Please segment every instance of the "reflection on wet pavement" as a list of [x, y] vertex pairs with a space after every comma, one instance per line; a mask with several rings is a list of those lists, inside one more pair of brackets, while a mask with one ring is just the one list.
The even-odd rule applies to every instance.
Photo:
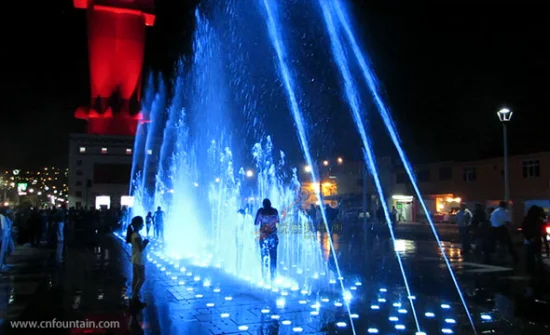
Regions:
[[[213, 265], [209, 267], [195, 260], [170, 258], [163, 254], [161, 245], [152, 243], [146, 268], [147, 280], [142, 292], [148, 306], [132, 319], [127, 311], [127, 284], [131, 278], [129, 259], [129, 247], [122, 240], [109, 236], [99, 237], [92, 242], [72, 245], [67, 252], [65, 266], [50, 270], [41, 295], [22, 318], [60, 319], [120, 320], [122, 335], [132, 320], [131, 334], [146, 334], [349, 334], [353, 323], [358, 334], [414, 334], [418, 332], [413, 312], [396, 263], [394, 248], [401, 254], [410, 282], [420, 330], [428, 334], [473, 334], [435, 242], [423, 240], [399, 239], [393, 244], [385, 239], [373, 238], [365, 249], [340, 236], [334, 236], [335, 252], [343, 274], [346, 292], [341, 292], [334, 270], [334, 262], [327, 249], [327, 236], [319, 234], [319, 238], [328, 266], [327, 272], [318, 274], [308, 287], [297, 287], [283, 283], [277, 288], [260, 285], [225, 273]], [[456, 244], [445, 242], [443, 246], [451, 261], [469, 305], [479, 334], [548, 334], [548, 284], [531, 280], [506, 262], [488, 265], [480, 263], [475, 256], [462, 256]], [[348, 299], [352, 315], [347, 314], [345, 305]], [[8, 293], [4, 293], [2, 303], [9, 301]], [[290, 264], [287, 271], [297, 271]]]
[[[359, 250], [356, 246], [347, 244], [337, 236], [334, 240], [339, 262], [344, 273], [347, 292], [343, 295], [334, 280], [330, 280], [328, 275], [321, 274], [318, 281], [329, 281], [328, 287], [317, 286], [317, 290], [309, 291], [290, 286], [277, 289], [233, 278], [218, 269], [200, 266], [200, 262], [194, 264], [191, 260], [171, 258], [163, 254], [160, 245], [154, 245], [148, 256], [150, 263], [147, 268], [148, 282], [145, 289], [148, 306], [145, 312], [146, 334], [192, 332], [198, 334], [251, 333], [275, 334], [284, 333], [351, 333], [351, 321], [358, 333], [377, 333], [386, 334], [396, 332], [407, 334], [418, 332], [410, 305], [397, 269], [391, 245], [388, 241], [374, 241], [368, 250]], [[472, 333], [446, 269], [437, 255], [438, 249], [436, 243], [397, 240], [395, 246], [405, 261], [415, 295], [414, 300], [421, 331], [432, 334]], [[500, 310], [500, 305], [489, 306], [471, 305], [479, 333], [494, 330], [498, 333], [507, 333], [501, 329], [528, 329], [529, 323], [510, 322]], [[459, 275], [468, 277], [468, 271], [487, 267], [472, 262], [466, 265], [455, 244], [445, 243], [445, 249]], [[513, 268], [489, 266], [487, 274], [511, 272]], [[351, 315], [344, 309], [347, 297], [350, 297]], [[325, 242], [326, 236], [320, 236], [322, 246], [329, 245]], [[472, 293], [464, 286], [467, 296], [475, 297]], [[331, 258], [328, 259], [330, 269]]]
[[5, 320], [10, 320], [17, 316], [25, 307], [36, 291], [41, 282], [43, 281], [44, 273], [43, 269], [50, 254], [47, 250], [40, 248], [33, 248], [29, 246], [18, 246], [11, 256], [7, 258], [6, 263], [9, 265], [5, 267], [0, 275], [0, 325]]

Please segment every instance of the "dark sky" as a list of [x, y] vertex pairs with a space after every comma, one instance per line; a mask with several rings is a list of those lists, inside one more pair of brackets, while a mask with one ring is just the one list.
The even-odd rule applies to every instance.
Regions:
[[[478, 158], [501, 155], [502, 136], [495, 112], [504, 104], [515, 111], [513, 122], [510, 126], [511, 153], [516, 153], [550, 149], [547, 139], [547, 129], [550, 119], [550, 65], [550, 11], [544, 8], [544, 2], [508, 1], [447, 1], [443, 4], [415, 1], [413, 6], [408, 2], [354, 0], [354, 11], [359, 28], [358, 34], [372, 58], [407, 150], [417, 161]], [[73, 9], [71, 0], [57, 1], [38, 1], [30, 7], [26, 2], [12, 2], [8, 16], [1, 22], [4, 39], [0, 58], [4, 68], [0, 77], [3, 119], [0, 123], [0, 144], [3, 149], [0, 167], [30, 167], [48, 164], [66, 165], [69, 132], [83, 131], [85, 126], [72, 118], [76, 108], [89, 102], [85, 12]], [[193, 4], [167, 0], [158, 2], [158, 14], [156, 26], [148, 32], [146, 68], [169, 73], [180, 54], [188, 52], [193, 26]], [[334, 153], [345, 152], [338, 143], [333, 149]], [[342, 143], [345, 148], [358, 144]]]

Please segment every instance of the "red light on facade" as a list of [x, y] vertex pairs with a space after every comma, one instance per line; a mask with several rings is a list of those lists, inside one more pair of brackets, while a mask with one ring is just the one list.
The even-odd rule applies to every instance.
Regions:
[[145, 23], [146, 26], [153, 26], [155, 22], [155, 15], [144, 13]]
[[88, 0], [73, 0], [73, 4], [75, 8], [80, 9], [86, 9], [88, 6]]
[[88, 133], [97, 134], [122, 135], [134, 135], [138, 122], [143, 122], [143, 116], [140, 112], [141, 78], [144, 54], [145, 34], [145, 25], [154, 25], [155, 15], [143, 11], [150, 11], [154, 6], [154, 0], [143, 0], [128, 2], [113, 0], [73, 0], [74, 8], [87, 8], [88, 16], [88, 36], [91, 96], [91, 107], [80, 107], [75, 113], [76, 118], [88, 121]]

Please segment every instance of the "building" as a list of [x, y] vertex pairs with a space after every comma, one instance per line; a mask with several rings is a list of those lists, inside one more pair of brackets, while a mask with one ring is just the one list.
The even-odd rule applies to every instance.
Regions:
[[[318, 183], [311, 183], [311, 168], [306, 165], [302, 166], [300, 173], [300, 180], [302, 183], [302, 193], [307, 195], [305, 204], [318, 203], [314, 190], [319, 189], [326, 203], [334, 207], [341, 203], [345, 208], [345, 210], [362, 211], [364, 205], [371, 214], [378, 208], [378, 192], [376, 188], [372, 174], [366, 170], [364, 161], [349, 161], [342, 157], [338, 157], [333, 160], [325, 160], [317, 167], [321, 181]], [[394, 169], [391, 157], [381, 157], [377, 159], [378, 166], [377, 171], [381, 186], [385, 193], [387, 203], [391, 203], [392, 189], [394, 177]]]
[[129, 195], [129, 178], [131, 173], [134, 138], [129, 136], [94, 135], [82, 134], [72, 134], [70, 139], [69, 186], [69, 203], [73, 206], [79, 208], [99, 207], [103, 206], [112, 207], [117, 207], [133, 204]]
[[140, 110], [141, 80], [143, 64], [146, 26], [154, 25], [154, 0], [135, 0], [131, 1], [113, 0], [73, 0], [74, 7], [87, 10], [89, 66], [90, 70], [90, 105], [76, 109], [75, 118], [87, 120], [87, 134], [71, 134], [69, 146], [69, 205], [73, 207], [116, 207], [132, 203], [128, 195], [133, 143], [138, 124], [146, 121]]
[[[420, 189], [432, 214], [438, 218], [446, 214], [452, 214], [462, 201], [466, 201], [472, 209], [475, 202], [479, 202], [488, 207], [495, 207], [504, 197], [504, 162], [502, 157], [482, 160], [463, 162], [440, 162], [428, 164], [419, 164], [414, 166], [417, 180]], [[513, 156], [509, 157], [509, 167], [510, 201], [515, 223], [520, 223], [527, 208], [534, 204], [540, 205], [548, 212], [550, 208], [550, 151], [530, 154]], [[404, 169], [397, 169], [395, 175], [394, 193], [398, 193], [408, 196], [415, 195]]]

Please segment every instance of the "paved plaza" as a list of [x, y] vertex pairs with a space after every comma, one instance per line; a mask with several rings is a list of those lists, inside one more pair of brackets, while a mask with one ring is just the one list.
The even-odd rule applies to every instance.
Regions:
[[[419, 237], [425, 234], [420, 226], [398, 228], [398, 240], [395, 245], [400, 254], [412, 297], [410, 299], [391, 245], [386, 239], [373, 238], [366, 249], [337, 236], [333, 239], [343, 280], [340, 286], [334, 260], [328, 260], [326, 273], [319, 273], [307, 290], [291, 286], [267, 287], [230, 275], [213, 266], [206, 267], [195, 261], [186, 259], [172, 259], [163, 254], [161, 244], [153, 243], [148, 253], [147, 278], [142, 295], [148, 306], [132, 318], [127, 308], [127, 285], [130, 279], [129, 248], [117, 235], [84, 234], [69, 243], [64, 267], [45, 266], [41, 279], [36, 281], [36, 292], [33, 299], [28, 299], [25, 308], [12, 306], [9, 301], [2, 306], [9, 316], [3, 326], [6, 334], [28, 334], [34, 331], [15, 329], [9, 325], [9, 320], [74, 320], [78, 319], [119, 321], [120, 328], [98, 331], [48, 329], [45, 333], [62, 334], [95, 333], [118, 334], [317, 334], [382, 334], [473, 334], [471, 320], [479, 334], [489, 332], [500, 334], [546, 334], [549, 330], [545, 316], [550, 312], [548, 286], [534, 281], [522, 274], [521, 264], [516, 271], [506, 260], [490, 265], [479, 263], [475, 256], [461, 257], [450, 229], [444, 246], [472, 317], [468, 318], [436, 244], [431, 239], [406, 239], [409, 235]], [[294, 269], [280, 264], [281, 274]]]

